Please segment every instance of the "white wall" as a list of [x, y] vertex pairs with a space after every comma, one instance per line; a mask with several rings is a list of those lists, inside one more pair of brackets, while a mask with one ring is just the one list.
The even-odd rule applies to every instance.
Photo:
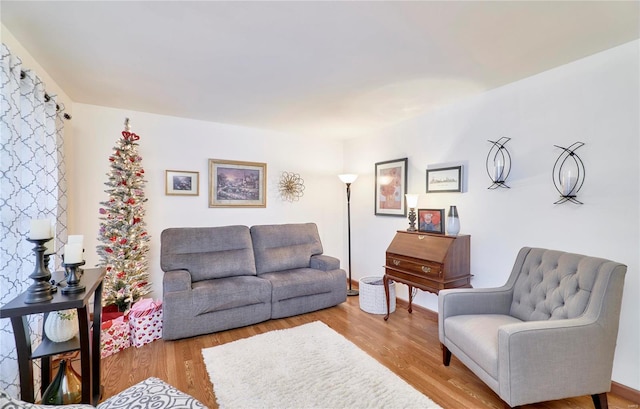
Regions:
[[[344, 209], [346, 205], [344, 186], [336, 176], [342, 172], [342, 142], [314, 141], [260, 130], [173, 117], [80, 104], [75, 104], [73, 122], [75, 130], [73, 138], [68, 140], [78, 154], [75, 158], [73, 172], [78, 195], [70, 198], [76, 210], [72, 217], [77, 230], [69, 234], [84, 234], [87, 249], [96, 248], [99, 225], [99, 203], [107, 199], [104, 183], [110, 168], [108, 159], [122, 131], [125, 116], [131, 119], [132, 131], [139, 135], [139, 151], [148, 184], [144, 192], [147, 200], [145, 221], [152, 239], [149, 255], [151, 278], [156, 299], [161, 297], [162, 272], [159, 263], [161, 231], [167, 227], [271, 224], [294, 222], [316, 222], [318, 226], [325, 253], [341, 258], [344, 266]], [[208, 208], [208, 158], [236, 160], [267, 163], [267, 208]], [[194, 197], [165, 195], [165, 173], [167, 169], [200, 172], [200, 196]], [[277, 185], [282, 170], [300, 174], [305, 184], [304, 196], [297, 202], [284, 202], [278, 195]], [[99, 259], [95, 252], [88, 251], [86, 257], [88, 267], [98, 263]]]
[[[506, 86], [393, 127], [366, 138], [348, 140], [345, 147], [345, 170], [363, 175], [352, 185], [353, 276], [383, 275], [385, 251], [396, 229], [407, 229], [407, 219], [374, 215], [374, 163], [408, 156], [410, 193], [420, 193], [419, 208], [445, 208], [457, 204], [463, 233], [471, 234], [471, 265], [474, 287], [500, 286], [505, 282], [518, 250], [525, 246], [543, 247], [609, 258], [626, 264], [628, 268], [613, 379], [636, 390], [640, 388], [640, 326], [638, 314], [640, 310], [639, 255], [640, 242], [639, 93], [639, 42], [636, 41]], [[576, 152], [585, 163], [586, 181], [578, 196], [584, 205], [569, 204], [553, 205], [558, 196], [552, 183], [552, 168], [561, 151], [553, 145], [568, 146], [580, 140], [586, 144]], [[511, 189], [487, 190], [490, 182], [485, 169], [485, 160], [491, 145], [487, 140], [496, 140], [504, 136], [513, 138], [507, 145], [512, 157], [513, 170], [507, 182]], [[453, 163], [465, 164], [467, 188], [464, 193], [426, 193], [426, 168], [432, 164]], [[437, 311], [437, 295], [419, 292], [415, 303]], [[406, 285], [397, 286], [399, 296], [407, 298]]]

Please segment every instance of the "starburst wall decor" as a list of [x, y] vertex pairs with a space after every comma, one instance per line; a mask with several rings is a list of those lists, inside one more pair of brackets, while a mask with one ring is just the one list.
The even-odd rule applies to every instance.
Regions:
[[284, 171], [282, 174], [279, 183], [279, 189], [280, 195], [283, 200], [291, 202], [300, 200], [298, 199], [303, 196], [305, 187], [304, 186], [304, 181], [299, 174]]

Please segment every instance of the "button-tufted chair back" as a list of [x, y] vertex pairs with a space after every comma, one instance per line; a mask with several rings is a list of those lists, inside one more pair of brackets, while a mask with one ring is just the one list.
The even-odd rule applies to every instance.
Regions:
[[589, 302], [599, 269], [609, 260], [551, 250], [533, 248], [527, 255], [515, 283], [510, 315], [524, 321], [532, 321], [576, 318], [583, 314]]

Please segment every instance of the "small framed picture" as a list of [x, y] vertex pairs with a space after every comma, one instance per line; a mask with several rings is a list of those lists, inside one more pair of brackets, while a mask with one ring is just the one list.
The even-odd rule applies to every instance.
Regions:
[[407, 193], [407, 158], [403, 158], [384, 162], [375, 163], [375, 215], [382, 215], [406, 217], [406, 208], [405, 193]]
[[454, 166], [456, 167], [451, 167], [432, 169], [426, 169], [426, 193], [443, 192], [462, 192], [462, 166]]
[[267, 167], [266, 163], [248, 162], [213, 159], [209, 159], [209, 207], [266, 207], [266, 187]]
[[174, 195], [199, 196], [199, 172], [171, 170], [165, 170], [165, 191], [166, 195]]
[[444, 234], [444, 209], [418, 209], [418, 231], [422, 232], [438, 234]]

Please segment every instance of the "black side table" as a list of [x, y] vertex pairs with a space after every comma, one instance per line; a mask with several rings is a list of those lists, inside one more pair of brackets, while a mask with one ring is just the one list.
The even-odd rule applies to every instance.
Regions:
[[[82, 403], [88, 403], [96, 406], [100, 398], [100, 343], [102, 282], [105, 275], [104, 268], [84, 269], [81, 280], [82, 285], [86, 286], [86, 291], [78, 294], [63, 295], [59, 289], [50, 300], [33, 304], [25, 304], [26, 292], [22, 293], [0, 309], [0, 318], [10, 318], [16, 344], [22, 400], [34, 403], [33, 369], [32, 360], [41, 359], [41, 389], [43, 393], [51, 381], [51, 356], [73, 351], [80, 350], [81, 359]], [[58, 343], [53, 342], [47, 338], [43, 331], [42, 342], [33, 352], [31, 346], [31, 336], [27, 320], [27, 315], [45, 313], [43, 324], [50, 312], [76, 308], [79, 322], [79, 334], [69, 341]], [[91, 324], [88, 303], [93, 295], [93, 321]], [[51, 275], [57, 281], [62, 279], [65, 272], [56, 272]], [[92, 325], [95, 330], [91, 331]]]

